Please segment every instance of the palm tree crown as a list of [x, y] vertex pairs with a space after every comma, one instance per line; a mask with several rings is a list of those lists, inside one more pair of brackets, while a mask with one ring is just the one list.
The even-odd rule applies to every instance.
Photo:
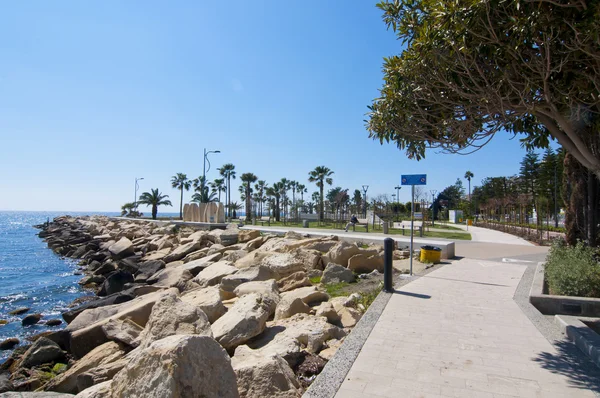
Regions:
[[323, 197], [324, 183], [331, 185], [333, 180], [330, 176], [335, 173], [325, 166], [317, 166], [313, 171], [309, 172], [309, 182], [315, 182], [317, 186], [320, 190], [319, 199], [319, 210], [320, 214], [319, 217], [322, 222], [324, 215], [324, 199]]
[[182, 219], [183, 199], [183, 192], [184, 188], [187, 192], [189, 190], [192, 182], [188, 179], [186, 174], [182, 173], [178, 173], [171, 178], [171, 183], [172, 187], [181, 190], [180, 207], [180, 219]]
[[164, 205], [165, 206], [172, 206], [171, 200], [166, 199], [170, 196], [161, 194], [158, 188], [155, 189], [151, 189], [151, 192], [145, 192], [141, 194], [138, 200], [138, 204], [143, 204], [152, 207], [152, 218], [156, 220], [157, 210], [158, 206]]

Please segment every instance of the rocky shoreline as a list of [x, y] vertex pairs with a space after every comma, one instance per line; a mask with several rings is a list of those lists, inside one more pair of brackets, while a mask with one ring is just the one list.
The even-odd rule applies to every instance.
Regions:
[[[0, 392], [53, 391], [61, 394], [52, 396], [103, 397], [299, 397], [333, 355], [366, 309], [363, 297], [357, 293], [347, 296], [329, 297], [323, 284], [355, 281], [356, 277], [379, 282], [383, 265], [383, 252], [380, 246], [361, 246], [341, 241], [336, 237], [308, 238], [291, 231], [284, 236], [264, 235], [254, 230], [241, 230], [234, 224], [213, 231], [197, 230], [172, 224], [160, 225], [150, 222], [112, 219], [103, 216], [81, 217], [63, 216], [41, 226], [39, 236], [59, 255], [79, 260], [80, 273], [85, 274], [79, 283], [94, 294], [76, 300], [69, 311], [62, 314], [67, 328], [34, 336], [32, 345], [16, 347], [0, 369]], [[0, 341], [4, 349], [12, 349], [19, 341]]]

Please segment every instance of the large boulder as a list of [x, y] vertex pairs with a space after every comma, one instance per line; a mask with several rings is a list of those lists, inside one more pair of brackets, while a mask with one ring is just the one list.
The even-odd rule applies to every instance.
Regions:
[[142, 256], [142, 261], [147, 261], [162, 260], [171, 252], [171, 248], [164, 248], [159, 250], [148, 252], [143, 258]]
[[316, 309], [315, 315], [318, 317], [325, 317], [330, 324], [339, 325], [340, 317], [336, 310], [331, 302], [322, 302]]
[[197, 276], [199, 272], [221, 259], [222, 255], [221, 253], [215, 253], [215, 254], [203, 257], [203, 258], [187, 262], [184, 262], [183, 268], [188, 270], [193, 276]]
[[202, 248], [202, 242], [198, 241], [194, 241], [179, 246], [166, 256], [164, 258], [165, 263], [168, 263], [174, 261], [180, 260], [190, 253], [198, 250]]
[[174, 294], [168, 294], [159, 299], [154, 306], [148, 322], [139, 337], [140, 347], [142, 349], [148, 346], [153, 342], [172, 335], [206, 335], [212, 337], [212, 333], [209, 321], [206, 315], [201, 309], [181, 300]]
[[108, 247], [108, 250], [113, 258], [118, 260], [135, 254], [134, 249], [133, 243], [127, 237], [122, 237], [120, 240], [113, 244]]
[[281, 398], [296, 398], [301, 395], [302, 389], [293, 371], [285, 360], [278, 355], [266, 357], [257, 354], [246, 347], [242, 346], [236, 353], [231, 362], [237, 377], [238, 392], [242, 398], [262, 398], [266, 397]]
[[276, 305], [280, 300], [278, 288], [275, 279], [271, 279], [266, 281], [253, 281], [244, 283], [235, 288], [234, 292], [235, 296], [239, 297], [243, 297], [245, 295], [255, 293], [265, 296], [267, 296], [271, 298]]
[[277, 283], [280, 292], [285, 292], [296, 289], [302, 287], [310, 286], [312, 285], [308, 277], [306, 272], [302, 271], [299, 271], [279, 280]]
[[314, 286], [300, 288], [287, 292], [281, 294], [282, 299], [289, 299], [291, 303], [294, 298], [300, 298], [305, 303], [309, 305], [317, 304], [321, 302], [329, 300], [329, 295], [326, 293], [319, 290]]
[[44, 337], [42, 337], [37, 339], [25, 353], [21, 359], [21, 365], [27, 368], [59, 360], [64, 358], [65, 354], [57, 343]]
[[233, 264], [227, 261], [220, 261], [210, 265], [206, 268], [201, 271], [193, 280], [197, 284], [202, 287], [213, 286], [219, 284], [223, 278], [229, 275], [236, 273], [238, 270]]
[[111, 384], [111, 397], [160, 397], [185, 398], [197, 396], [214, 397], [238, 397], [236, 378], [228, 355], [215, 340], [208, 336], [186, 335], [175, 335], [157, 341], [134, 355], [126, 367], [115, 376]]
[[236, 225], [230, 224], [225, 230], [217, 229], [213, 230], [208, 234], [207, 239], [215, 243], [220, 244], [226, 247], [238, 243], [239, 232], [240, 232]]
[[111, 381], [107, 381], [94, 385], [91, 387], [84, 390], [75, 396], [75, 398], [114, 398], [111, 394]]
[[77, 386], [79, 391], [83, 391], [91, 387], [104, 382], [112, 380], [113, 377], [127, 365], [128, 359], [125, 357], [112, 362], [111, 362], [94, 367], [82, 373], [77, 376]]
[[0, 394], [3, 393], [14, 390], [14, 386], [10, 379], [10, 374], [8, 373], [0, 373]]
[[284, 253], [255, 251], [237, 261], [235, 264], [240, 269], [252, 267], [262, 266], [268, 269], [276, 279], [280, 279], [296, 272], [305, 270], [307, 268], [303, 259], [292, 253]]
[[344, 241], [340, 241], [329, 250], [326, 255], [323, 256], [323, 261], [328, 264], [329, 263], [335, 263], [347, 267], [348, 265], [348, 261], [353, 255], [359, 254], [360, 250], [356, 244]]
[[359, 311], [351, 306], [354, 305], [354, 301], [349, 299], [348, 297], [337, 297], [333, 299], [332, 298], [331, 303], [339, 317], [339, 321], [338, 322], [339, 326], [346, 328], [353, 327], [357, 324], [363, 314]]
[[133, 283], [134, 279], [133, 275], [129, 272], [122, 270], [118, 270], [108, 275], [106, 279], [103, 283], [98, 293], [97, 292], [98, 296], [108, 296], [115, 293], [122, 291], [127, 283]]
[[172, 287], [177, 287], [180, 291], [184, 290], [186, 283], [193, 278], [193, 276], [190, 271], [186, 269], [183, 265], [178, 265], [176, 266], [171, 266], [161, 270], [148, 279], [147, 283], [153, 285], [167, 288]]
[[[285, 359], [293, 368], [297, 363], [302, 356], [302, 352], [306, 351], [310, 353], [318, 353], [326, 341], [333, 339], [340, 339], [346, 335], [344, 330], [327, 322], [326, 318], [322, 317], [317, 317], [306, 314], [296, 314], [291, 317], [271, 322], [269, 322], [268, 326], [259, 337], [247, 345], [257, 352], [256, 353], [266, 357], [274, 355], [278, 355]], [[247, 347], [241, 346], [236, 349], [236, 356], [239, 351], [247, 350]]]
[[369, 273], [375, 270], [379, 272], [384, 272], [384, 259], [382, 254], [359, 253], [349, 258], [348, 263], [348, 269], [354, 272], [359, 273]]
[[275, 315], [275, 320], [283, 319], [288, 318], [298, 313], [310, 313], [310, 307], [302, 301], [302, 299], [298, 297], [288, 297], [281, 300], [278, 304], [276, 308]]
[[273, 272], [266, 267], [262, 266], [255, 266], [257, 267], [245, 268], [233, 274], [223, 277], [220, 283], [220, 287], [222, 294], [225, 299], [229, 299], [235, 297], [234, 291], [236, 287], [244, 283], [255, 281], [263, 281], [274, 278]]
[[137, 347], [138, 343], [137, 340], [140, 334], [143, 330], [143, 328], [128, 318], [124, 319], [111, 319], [106, 323], [101, 326], [104, 333], [109, 340], [119, 342], [132, 347]]
[[272, 312], [273, 304], [272, 300], [268, 297], [253, 293], [244, 296], [238, 300], [226, 314], [221, 317], [212, 325], [212, 330], [215, 338], [225, 349], [232, 350], [237, 346], [246, 342], [252, 338], [260, 334], [264, 329], [268, 318]]
[[74, 394], [79, 392], [77, 381], [79, 375], [96, 367], [112, 363], [124, 357], [126, 351], [118, 344], [114, 342], [108, 342], [97, 347], [78, 361], [65, 372], [55, 377], [44, 387], [46, 390]]
[[326, 284], [346, 282], [353, 282], [355, 279], [353, 272], [349, 269], [337, 264], [333, 263], [329, 263], [323, 272], [321, 283]]
[[225, 314], [227, 310], [221, 299], [221, 295], [217, 286], [205, 288], [200, 288], [186, 292], [180, 297], [182, 301], [191, 304], [191, 305], [200, 309], [206, 314], [210, 323], [213, 323], [224, 314]]
[[257, 238], [261, 236], [261, 235], [260, 231], [256, 230], [241, 230], [238, 235], [238, 241], [241, 243], [245, 243]]
[[95, 300], [89, 301], [81, 305], [62, 314], [63, 319], [68, 323], [70, 323], [82, 312], [87, 309], [98, 308], [111, 305], [120, 304], [132, 300], [135, 296], [133, 293], [129, 291], [124, 291], [102, 298]]
[[135, 282], [140, 282], [144, 283], [153, 275], [165, 268], [165, 262], [159, 259], [155, 260], [151, 260], [142, 262], [138, 264], [138, 270], [135, 275]]
[[[71, 352], [76, 358], [80, 358], [89, 352], [94, 348], [104, 343], [109, 341], [102, 327], [112, 319], [119, 320], [129, 319], [141, 327], [145, 327], [155, 303], [163, 296], [172, 293], [167, 290], [148, 294], [138, 297], [128, 302], [109, 307], [111, 314], [107, 317], [98, 316], [98, 314], [87, 314], [96, 310], [106, 310], [107, 306], [99, 309], [87, 310], [83, 312], [71, 323], [67, 329], [72, 329], [75, 323], [78, 328], [71, 330]], [[89, 318], [89, 323], [84, 321]]]
[[35, 314], [29, 314], [24, 317], [21, 322], [23, 327], [24, 326], [28, 326], [36, 324], [42, 319], [42, 314], [37, 313]]

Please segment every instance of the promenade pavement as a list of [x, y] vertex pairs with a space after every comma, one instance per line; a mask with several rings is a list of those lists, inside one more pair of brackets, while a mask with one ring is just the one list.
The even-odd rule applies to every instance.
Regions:
[[569, 366], [568, 359], [562, 363], [561, 353], [537, 329], [512, 298], [527, 266], [523, 263], [494, 261], [464, 258], [453, 262], [406, 285], [393, 294], [363, 346], [336, 395], [341, 398], [408, 397], [474, 397], [489, 398], [512, 397], [596, 397], [587, 384], [581, 382], [581, 375]]

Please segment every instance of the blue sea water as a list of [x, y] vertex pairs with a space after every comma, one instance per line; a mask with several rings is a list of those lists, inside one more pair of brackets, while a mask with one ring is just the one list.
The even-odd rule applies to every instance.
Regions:
[[[44, 320], [56, 318], [62, 319], [61, 314], [74, 299], [90, 293], [81, 288], [77, 283], [82, 276], [73, 274], [77, 269], [76, 261], [62, 258], [49, 249], [44, 241], [37, 236], [39, 230], [32, 227], [66, 213], [42, 212], [8, 212], [0, 212], [0, 318], [10, 322], [4, 326], [0, 325], [0, 341], [10, 337], [16, 337], [21, 340], [21, 344], [28, 343], [24, 338], [46, 330], [57, 330], [67, 325], [63, 324], [59, 327], [48, 327], [41, 324], [23, 327], [21, 321], [25, 315], [35, 313], [41, 313]], [[10, 317], [9, 312], [20, 307], [31, 307], [31, 310], [26, 314]], [[0, 351], [0, 364], [8, 357], [11, 351]], [[119, 215], [116, 213], [67, 213], [73, 215], [95, 214]]]

